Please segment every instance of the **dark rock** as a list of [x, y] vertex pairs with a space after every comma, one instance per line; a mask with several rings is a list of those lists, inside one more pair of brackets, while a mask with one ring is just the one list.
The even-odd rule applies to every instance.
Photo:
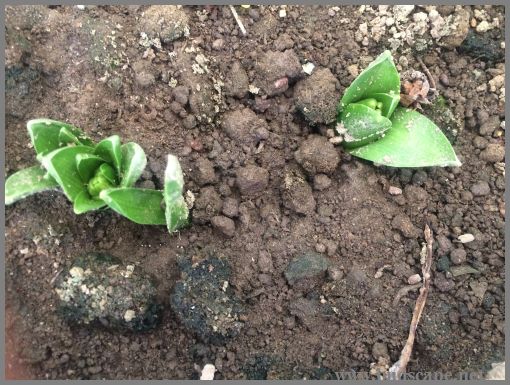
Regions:
[[459, 52], [467, 54], [474, 58], [483, 60], [489, 62], [497, 62], [503, 59], [504, 55], [504, 51], [500, 46], [501, 39], [496, 38], [497, 31], [491, 31], [481, 34], [477, 33], [473, 30], [470, 30], [462, 44], [458, 49]]
[[337, 112], [338, 101], [341, 95], [336, 86], [337, 80], [328, 68], [319, 68], [314, 71], [311, 76], [297, 83], [295, 87], [294, 94], [297, 109], [305, 116], [310, 123], [315, 124], [328, 124], [334, 122], [336, 118]]
[[223, 216], [216, 216], [211, 219], [211, 223], [214, 228], [224, 235], [228, 237], [233, 237], [235, 234], [235, 224], [233, 220], [227, 217]]
[[286, 278], [290, 285], [294, 285], [298, 281], [305, 279], [312, 279], [318, 277], [323, 276], [327, 270], [329, 265], [329, 260], [321, 254], [311, 252], [295, 257], [288, 265], [284, 273]]
[[266, 121], [260, 118], [249, 108], [244, 108], [243, 110], [239, 109], [225, 113], [222, 122], [222, 127], [230, 138], [240, 144], [255, 145], [260, 141], [268, 138], [269, 134], [268, 127]]
[[284, 206], [298, 213], [308, 215], [314, 213], [316, 206], [316, 202], [313, 196], [312, 189], [301, 172], [297, 169], [289, 166], [285, 171], [282, 187], [282, 197]]
[[318, 173], [329, 174], [334, 172], [340, 160], [339, 155], [333, 144], [329, 142], [327, 138], [319, 135], [310, 135], [306, 140], [302, 142], [299, 148], [295, 153], [295, 159], [306, 171], [312, 175], [314, 175]]
[[244, 311], [244, 306], [235, 294], [229, 284], [230, 274], [230, 269], [226, 261], [216, 258], [212, 258], [192, 266], [191, 260], [183, 259], [179, 261], [184, 277], [176, 283], [170, 299], [171, 307], [184, 326], [205, 342], [220, 345], [225, 343], [227, 339], [237, 335], [243, 326], [243, 322], [240, 321], [240, 316]]
[[450, 270], [450, 261], [448, 257], [447, 256], [443, 256], [439, 258], [436, 263], [436, 270], [438, 271], [445, 272]]
[[252, 165], [249, 165], [238, 170], [236, 176], [236, 183], [242, 195], [253, 196], [258, 194], [262, 192], [267, 188], [269, 179], [269, 175], [268, 171], [264, 168]]
[[458, 134], [462, 131], [463, 123], [463, 119], [452, 111], [446, 102], [445, 97], [439, 96], [429, 104], [424, 104], [422, 107], [425, 115], [435, 123], [441, 130], [452, 144], [455, 143]]
[[123, 265], [120, 260], [110, 255], [97, 253], [90, 253], [74, 260], [70, 268], [61, 273], [57, 280], [56, 291], [60, 298], [60, 311], [64, 318], [72, 323], [83, 324], [100, 323], [112, 328], [140, 331], [147, 330], [155, 327], [159, 323], [161, 306], [156, 303], [156, 290], [150, 278], [133, 265]]

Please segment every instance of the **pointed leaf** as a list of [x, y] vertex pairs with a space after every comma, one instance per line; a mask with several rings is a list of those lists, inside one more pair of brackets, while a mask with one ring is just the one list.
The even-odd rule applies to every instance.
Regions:
[[352, 155], [384, 165], [394, 167], [405, 167], [460, 166], [461, 164], [448, 140], [439, 128], [430, 120], [420, 113], [406, 108], [398, 107], [392, 115], [392, 128], [386, 132], [383, 138], [364, 146], [349, 150]]
[[67, 147], [55, 150], [41, 158], [42, 164], [47, 170], [49, 174], [53, 177], [63, 190], [68, 199], [73, 202], [77, 195], [86, 188], [84, 183], [81, 178], [76, 165], [76, 156], [79, 154], [85, 154], [93, 152], [93, 147], [84, 146], [76, 146], [72, 147]]
[[121, 178], [120, 187], [131, 187], [138, 180], [146, 166], [147, 162], [145, 154], [143, 150], [137, 143], [130, 142], [121, 146], [122, 159], [121, 172]]
[[353, 103], [349, 105], [342, 111], [340, 120], [345, 131], [343, 145], [348, 148], [357, 147], [371, 142], [381, 137], [385, 132], [391, 128], [391, 121], [387, 118], [381, 115], [381, 111], [377, 111], [362, 104]]
[[121, 170], [121, 161], [122, 157], [121, 150], [120, 139], [118, 135], [114, 135], [107, 138], [98, 143], [94, 150], [94, 154], [98, 155], [104, 159], [114, 167], [120, 176]]
[[69, 126], [65, 123], [48, 119], [35, 119], [27, 122], [27, 127], [32, 143], [37, 154], [46, 154], [60, 147], [59, 134], [62, 127]]
[[5, 186], [5, 204], [9, 205], [32, 194], [44, 191], [58, 188], [58, 184], [52, 177], [48, 175], [45, 169], [40, 166], [36, 166], [18, 171], [7, 178]]
[[162, 207], [163, 199], [163, 195], [162, 191], [149, 189], [125, 188], [114, 188], [112, 189], [104, 190], [100, 193], [100, 197], [110, 208], [134, 222], [139, 224], [158, 225], [166, 225], [165, 212]]
[[390, 51], [385, 51], [380, 55], [363, 71], [358, 76], [345, 91], [340, 103], [340, 111], [342, 111], [348, 104], [371, 97], [375, 94], [380, 93], [390, 93], [399, 94], [400, 90], [400, 77], [393, 61]]
[[98, 156], [86, 153], [88, 154], [77, 154], [76, 159], [76, 163], [79, 175], [84, 183], [87, 183], [94, 175], [99, 166], [105, 162], [105, 160]]
[[77, 214], [81, 214], [90, 211], [96, 210], [106, 206], [106, 203], [100, 199], [92, 199], [90, 195], [89, 195], [87, 191], [81, 191], [76, 197], [73, 205], [74, 213]]
[[60, 147], [70, 144], [81, 145], [93, 146], [93, 142], [77, 129], [66, 127], [62, 127], [59, 133], [59, 137]]
[[182, 195], [184, 183], [184, 181], [181, 167], [177, 157], [169, 154], [167, 160], [167, 166], [165, 172], [164, 189], [163, 193], [164, 197], [166, 222], [168, 230], [171, 233], [184, 226], [188, 223], [188, 217], [189, 211], [185, 201]]

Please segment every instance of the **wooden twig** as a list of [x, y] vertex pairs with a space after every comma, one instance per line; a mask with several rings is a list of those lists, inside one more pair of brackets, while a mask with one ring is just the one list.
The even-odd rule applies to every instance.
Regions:
[[436, 84], [434, 79], [431, 74], [429, 70], [420, 57], [416, 57], [417, 60], [422, 68], [423, 72], [427, 75], [430, 85], [430, 90], [434, 91], [435, 92], [437, 88], [436, 89]]
[[401, 352], [399, 360], [393, 364], [389, 371], [391, 379], [399, 380], [402, 375], [405, 371], [411, 355], [416, 335], [416, 330], [426, 302], [430, 284], [430, 271], [432, 259], [433, 234], [428, 225], [425, 225], [424, 233], [426, 244], [422, 250], [421, 257], [423, 284], [416, 302], [410, 326], [408, 338], [404, 347]]
[[229, 5], [231, 11], [241, 31], [243, 35], [246, 35], [246, 30], [243, 24], [236, 11], [232, 5]]

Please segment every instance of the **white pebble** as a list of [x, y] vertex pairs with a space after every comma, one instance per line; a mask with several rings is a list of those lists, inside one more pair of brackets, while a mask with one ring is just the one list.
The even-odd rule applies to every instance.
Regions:
[[458, 236], [459, 241], [462, 243], [468, 243], [474, 241], [475, 237], [471, 234], [467, 233], [468, 234], [463, 234]]
[[286, 11], [285, 9], [281, 9], [279, 12], [279, 17], [281, 18], [285, 18], [287, 14], [286, 15]]
[[402, 193], [402, 189], [399, 188], [394, 186], [390, 186], [388, 190], [389, 194], [392, 195], [401, 195]]
[[128, 311], [127, 309], [124, 315], [124, 319], [126, 322], [130, 322], [134, 317], [135, 319], [135, 311], [130, 309]]
[[202, 370], [200, 378], [200, 380], [213, 380], [215, 371], [216, 370], [214, 365], [210, 364], [206, 364]]
[[411, 275], [408, 279], [408, 283], [411, 285], [413, 285], [417, 283], [421, 282], [421, 276], [418, 274], [413, 274], [415, 275]]
[[306, 63], [302, 65], [303, 72], [304, 72], [309, 75], [312, 73], [315, 67], [315, 65], [313, 63], [309, 62]]

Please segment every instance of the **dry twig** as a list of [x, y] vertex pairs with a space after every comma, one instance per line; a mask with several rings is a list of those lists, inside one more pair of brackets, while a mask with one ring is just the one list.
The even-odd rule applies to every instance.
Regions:
[[420, 57], [416, 57], [417, 60], [422, 68], [423, 71], [427, 76], [431, 87], [430, 90], [435, 92], [437, 88], [436, 89], [436, 84], [434, 79], [431, 74], [429, 70]]
[[246, 35], [246, 30], [243, 24], [236, 11], [232, 5], [229, 5], [231, 11], [241, 31], [243, 35]]
[[426, 225], [424, 231], [426, 243], [422, 252], [421, 258], [423, 281], [423, 285], [415, 305], [409, 331], [409, 335], [405, 345], [401, 352], [400, 358], [389, 370], [391, 377], [389, 378], [398, 380], [405, 371], [411, 355], [416, 335], [416, 330], [426, 302], [430, 284], [430, 270], [432, 262], [432, 255], [433, 235], [428, 225]]

